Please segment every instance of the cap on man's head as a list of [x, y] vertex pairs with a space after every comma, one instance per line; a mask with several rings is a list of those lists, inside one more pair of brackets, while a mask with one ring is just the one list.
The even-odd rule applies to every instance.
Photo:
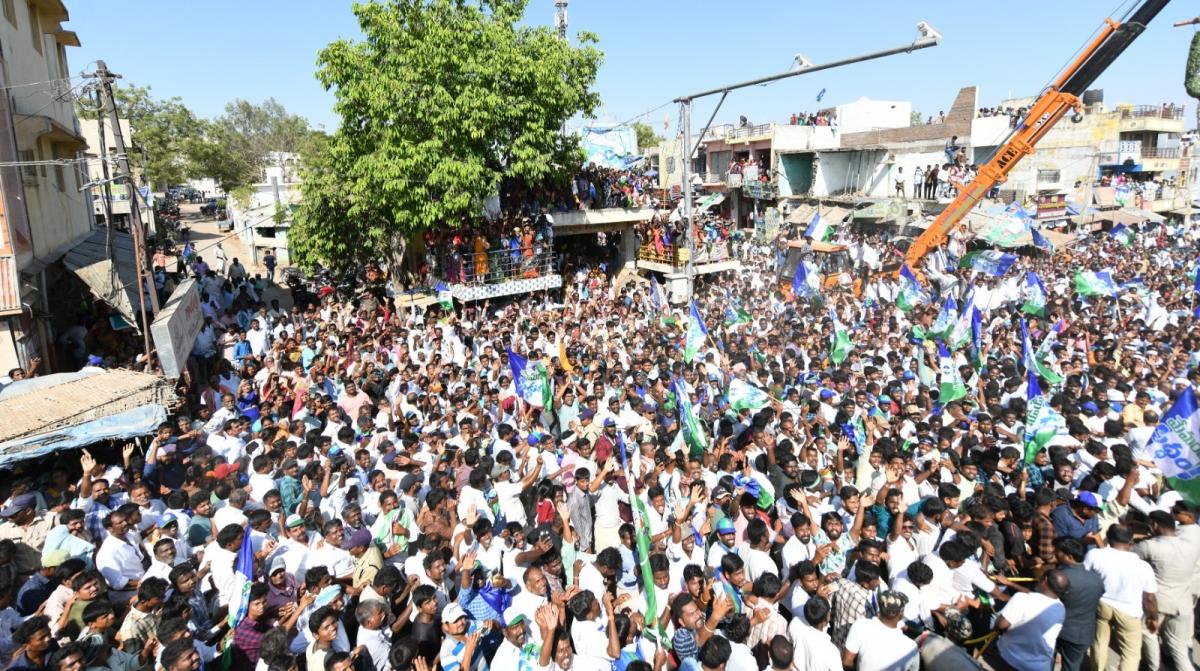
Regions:
[[731, 494], [729, 490], [725, 487], [720, 485], [714, 488], [712, 495], [713, 500], [716, 500], [729, 497]]
[[615, 420], [611, 418], [608, 418], [604, 420], [604, 427], [614, 427], [617, 425], [616, 424]]
[[304, 519], [298, 514], [292, 514], [286, 518], [285, 524], [288, 529], [292, 528], [299, 527], [304, 525]]
[[158, 528], [164, 528], [172, 523], [177, 524], [178, 520], [174, 513], [166, 512], [158, 520], [156, 524]]
[[731, 520], [727, 517], [721, 519], [718, 523], [716, 528], [718, 535], [728, 534], [736, 532], [735, 526]]
[[0, 517], [9, 518], [14, 516], [27, 509], [32, 509], [36, 504], [36, 497], [32, 494], [26, 494], [19, 495], [10, 499], [9, 504], [0, 511]]
[[346, 543], [347, 550], [359, 547], [366, 547], [371, 543], [372, 537], [371, 531], [365, 527], [357, 530], [350, 536]]
[[63, 564], [70, 556], [66, 550], [57, 547], [56, 549], [48, 550], [43, 553], [41, 559], [41, 565], [45, 568], [55, 568]]
[[503, 614], [504, 622], [504, 626], [507, 628], [527, 621], [527, 618], [524, 612], [517, 606], [510, 606], [505, 609]]
[[443, 624], [447, 624], [457, 621], [467, 616], [464, 610], [457, 602], [451, 602], [444, 606], [441, 615]]
[[1088, 491], [1084, 491], [1079, 493], [1076, 498], [1076, 502], [1091, 508], [1099, 510], [1101, 506], [1098, 497], [1093, 493]]

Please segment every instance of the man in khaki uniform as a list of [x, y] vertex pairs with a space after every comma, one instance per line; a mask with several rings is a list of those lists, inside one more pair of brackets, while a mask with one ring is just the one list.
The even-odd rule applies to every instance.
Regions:
[[23, 580], [28, 578], [41, 567], [41, 553], [48, 534], [54, 523], [55, 515], [51, 513], [38, 514], [35, 510], [36, 498], [34, 494], [20, 494], [10, 500], [8, 505], [0, 510], [0, 518], [4, 518], [0, 525], [0, 540], [13, 540], [17, 548], [14, 562], [16, 566], [18, 577]]

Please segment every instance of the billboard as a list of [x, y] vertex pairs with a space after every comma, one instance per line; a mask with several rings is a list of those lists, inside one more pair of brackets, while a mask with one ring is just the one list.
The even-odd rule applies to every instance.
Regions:
[[636, 132], [632, 126], [615, 126], [613, 127], [585, 127], [581, 129], [581, 144], [586, 156], [584, 165], [593, 164], [603, 167], [618, 169], [625, 169], [631, 167], [641, 160], [637, 145]]

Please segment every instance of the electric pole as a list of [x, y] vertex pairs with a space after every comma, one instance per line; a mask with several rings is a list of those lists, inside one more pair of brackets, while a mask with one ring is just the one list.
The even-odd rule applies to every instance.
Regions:
[[[129, 193], [131, 218], [130, 227], [134, 250], [139, 302], [145, 351], [148, 361], [150, 352], [149, 326], [150, 322], [145, 295], [149, 292], [151, 311], [157, 313], [159, 307], [152, 272], [148, 266], [147, 250], [145, 245], [146, 233], [139, 202], [137, 185], [133, 179], [127, 155], [127, 148], [120, 125], [116, 103], [112, 89], [112, 82], [121, 76], [109, 71], [104, 61], [98, 60], [96, 71], [87, 76], [97, 79], [101, 105], [101, 114], [106, 114], [112, 129], [117, 156], [115, 181], [124, 183]], [[106, 153], [108, 148], [102, 147], [101, 152]], [[110, 219], [109, 226], [114, 225]]]
[[568, 33], [568, 13], [567, 15], [568, 0], [555, 0], [555, 26], [560, 38], [566, 41]]

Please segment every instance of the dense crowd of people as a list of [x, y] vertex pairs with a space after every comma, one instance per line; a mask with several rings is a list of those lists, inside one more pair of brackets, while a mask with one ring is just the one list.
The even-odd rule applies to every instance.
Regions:
[[[1118, 658], [1120, 669], [1188, 667], [1200, 563], [1196, 500], [1177, 491], [1152, 438], [1165, 415], [1200, 379], [1194, 319], [1197, 229], [1176, 224], [1139, 231], [1129, 245], [1103, 234], [1060, 253], [1025, 255], [1001, 277], [958, 268], [966, 247], [959, 236], [915, 270], [927, 280], [920, 291], [892, 275], [871, 275], [898, 252], [878, 239], [845, 236], [856, 269], [837, 282], [805, 284], [784, 271], [786, 246], [745, 242], [742, 269], [699, 280], [694, 305], [665, 306], [661, 287], [636, 281], [615, 288], [605, 274], [581, 269], [563, 290], [447, 308], [396, 309], [386, 297], [327, 295], [317, 305], [281, 308], [251, 279], [216, 278], [177, 413], [145, 441], [56, 454], [0, 473], [0, 652], [8, 669], [65, 671], [78, 668], [261, 671], [510, 670], [970, 669], [976, 656], [991, 669], [1072, 670]], [[947, 298], [974, 324], [965, 339], [946, 329]], [[1111, 272], [1112, 291], [1100, 295], [1078, 283], [1078, 272]], [[679, 224], [648, 223], [645, 239], [671, 244]], [[1045, 285], [1041, 302], [1027, 290], [1030, 272]]]

